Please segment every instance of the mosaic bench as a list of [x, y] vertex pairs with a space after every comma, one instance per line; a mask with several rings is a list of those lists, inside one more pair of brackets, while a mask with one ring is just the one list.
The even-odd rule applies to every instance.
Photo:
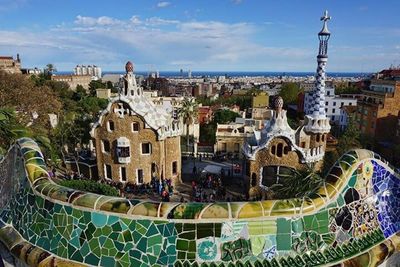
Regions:
[[0, 240], [15, 257], [31, 266], [212, 266], [341, 266], [378, 266], [400, 250], [400, 177], [379, 155], [367, 150], [355, 150], [344, 154], [332, 168], [324, 184], [314, 196], [297, 199], [245, 202], [189, 203], [155, 202], [104, 196], [75, 190], [58, 185], [49, 179], [43, 156], [37, 144], [29, 138], [19, 140], [1, 163], [0, 220]]

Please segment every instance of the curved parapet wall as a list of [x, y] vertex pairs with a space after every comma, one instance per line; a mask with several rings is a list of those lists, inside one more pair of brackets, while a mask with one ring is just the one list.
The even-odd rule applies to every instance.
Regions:
[[[43, 156], [36, 143], [29, 139], [21, 139], [1, 164], [1, 179], [2, 183], [0, 239], [12, 253], [30, 265], [50, 266], [56, 265], [145, 266], [189, 266], [193, 264], [199, 266], [276, 266], [333, 265], [339, 263], [350, 266], [377, 266], [400, 248], [400, 178], [378, 155], [366, 150], [356, 150], [343, 155], [332, 169], [324, 184], [314, 196], [301, 199], [275, 200], [252, 202], [214, 203], [173, 203], [151, 202], [104, 196], [79, 191], [59, 186], [49, 179]], [[11, 185], [9, 191], [4, 191], [4, 184]]]

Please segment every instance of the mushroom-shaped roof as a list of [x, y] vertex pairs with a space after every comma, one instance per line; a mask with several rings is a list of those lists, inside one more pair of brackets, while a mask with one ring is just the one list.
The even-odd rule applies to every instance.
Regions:
[[134, 68], [133, 63], [130, 61], [128, 61], [125, 66], [126, 73], [127, 72], [133, 72]]
[[275, 96], [274, 103], [274, 107], [277, 111], [279, 108], [279, 110], [283, 108], [283, 104], [284, 102], [282, 97], [281, 96], [277, 96], [276, 98]]

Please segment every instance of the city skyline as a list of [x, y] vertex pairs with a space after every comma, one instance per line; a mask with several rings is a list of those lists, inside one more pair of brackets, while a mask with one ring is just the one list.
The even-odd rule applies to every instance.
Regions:
[[289, 1], [282, 3], [267, 3], [263, 1], [237, 0], [191, 2], [177, 1], [121, 1], [117, 4], [98, 3], [93, 1], [60, 3], [51, 1], [20, 0], [16, 1], [2, 0], [0, 10], [1, 35], [0, 50], [3, 55], [21, 54], [23, 67], [42, 67], [48, 63], [52, 63], [61, 71], [71, 71], [76, 64], [96, 64], [106, 71], [119, 71], [121, 63], [129, 59], [134, 61], [136, 69], [140, 71], [158, 70], [163, 71], [174, 71], [182, 68], [198, 71], [315, 71], [316, 34], [320, 29], [320, 24], [315, 20], [327, 8], [333, 19], [329, 26], [332, 33], [328, 72], [373, 72], [386, 67], [399, 64], [400, 48], [398, 24], [395, 13], [400, 4], [389, 0], [384, 6], [369, 0], [358, 3], [350, 3], [343, 1], [317, 1]]

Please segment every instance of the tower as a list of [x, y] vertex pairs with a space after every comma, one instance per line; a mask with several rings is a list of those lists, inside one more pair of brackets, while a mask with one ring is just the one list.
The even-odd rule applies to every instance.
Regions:
[[328, 15], [328, 11], [325, 11], [324, 15], [321, 17], [321, 21], [323, 21], [323, 25], [322, 30], [318, 33], [319, 43], [319, 52], [317, 58], [317, 63], [318, 63], [316, 75], [316, 80], [314, 89], [311, 96], [311, 107], [306, 115], [305, 120], [305, 131], [312, 134], [325, 134], [329, 133], [330, 129], [329, 118], [327, 118], [325, 108], [325, 87], [326, 73], [325, 71], [328, 58], [327, 52], [328, 50], [328, 42], [330, 37], [330, 33], [327, 26], [327, 22], [332, 18]]
[[136, 79], [134, 72], [134, 66], [132, 62], [128, 61], [125, 66], [126, 73], [122, 78], [121, 76], [120, 83], [121, 85], [120, 94], [126, 97], [133, 97], [142, 96], [142, 92], [140, 87], [137, 86]]

